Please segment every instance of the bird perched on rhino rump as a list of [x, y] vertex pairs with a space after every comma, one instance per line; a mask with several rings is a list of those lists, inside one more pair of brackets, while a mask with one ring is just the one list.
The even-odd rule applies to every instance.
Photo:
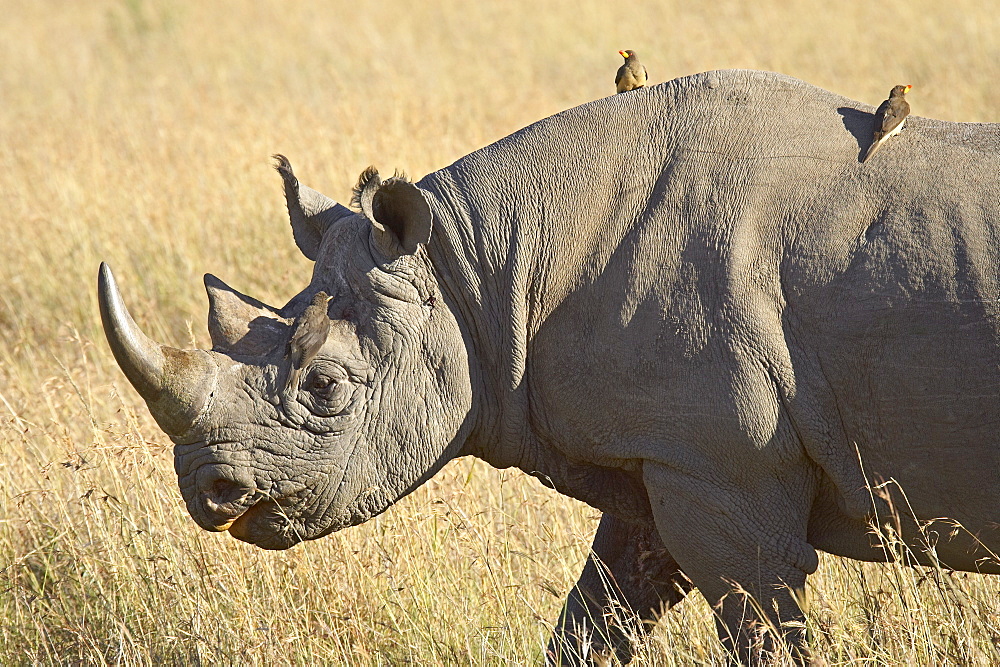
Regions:
[[632, 50], [625, 50], [618, 53], [625, 59], [625, 63], [618, 69], [615, 80], [617, 93], [633, 90], [645, 86], [647, 79], [647, 72], [645, 67], [639, 61], [637, 54]]
[[331, 322], [328, 316], [328, 304], [332, 297], [320, 290], [313, 297], [310, 304], [296, 320], [289, 343], [288, 356], [291, 362], [291, 367], [287, 376], [284, 391], [292, 387], [297, 388], [301, 371], [314, 359], [326, 341], [331, 329]]
[[903, 96], [912, 89], [912, 85], [896, 85], [890, 92], [889, 98], [880, 105], [875, 114], [873, 140], [861, 163], [867, 162], [883, 144], [887, 140], [901, 131], [904, 127], [906, 118], [910, 111], [910, 106]]

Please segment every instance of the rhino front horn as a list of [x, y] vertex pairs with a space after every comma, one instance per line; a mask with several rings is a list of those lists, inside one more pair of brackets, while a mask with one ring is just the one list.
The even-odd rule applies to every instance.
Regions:
[[145, 401], [153, 417], [164, 431], [170, 435], [183, 435], [201, 412], [214, 384], [217, 367], [206, 352], [181, 350], [160, 344], [146, 336], [138, 327], [125, 306], [111, 269], [103, 261], [99, 269], [98, 290], [101, 317], [106, 337], [116, 360], [128, 380]]

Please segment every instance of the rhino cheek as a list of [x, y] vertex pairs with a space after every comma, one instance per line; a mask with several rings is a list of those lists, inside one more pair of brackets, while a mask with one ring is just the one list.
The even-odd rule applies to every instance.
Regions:
[[293, 498], [287, 498], [279, 508], [271, 508], [236, 528], [248, 528], [246, 536], [269, 544], [278, 539], [281, 543], [295, 535], [295, 542], [316, 539], [347, 527], [359, 524], [387, 509], [401, 493], [399, 489], [389, 489], [387, 479], [403, 477], [402, 472], [387, 468], [379, 457], [373, 456], [371, 442], [362, 438], [353, 444], [342, 459], [332, 463], [324, 470], [317, 469], [310, 479], [304, 480], [305, 488]]

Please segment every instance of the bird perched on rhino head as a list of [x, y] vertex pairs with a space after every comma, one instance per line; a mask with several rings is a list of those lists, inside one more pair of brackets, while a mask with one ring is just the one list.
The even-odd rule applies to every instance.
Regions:
[[637, 54], [632, 50], [623, 50], [618, 53], [625, 59], [625, 63], [618, 69], [615, 80], [617, 93], [620, 93], [644, 87], [647, 80], [647, 72], [645, 67], [639, 61]]
[[323, 291], [319, 291], [314, 295], [310, 304], [295, 322], [289, 343], [288, 356], [291, 362], [291, 367], [287, 376], [284, 391], [292, 387], [297, 388], [301, 372], [316, 356], [326, 341], [331, 329], [331, 322], [328, 316], [328, 303], [333, 298]]
[[903, 96], [912, 89], [912, 85], [896, 85], [890, 92], [889, 98], [882, 102], [875, 114], [875, 121], [872, 143], [861, 162], [863, 163], [873, 156], [886, 140], [900, 132], [904, 127], [906, 118], [911, 108]]

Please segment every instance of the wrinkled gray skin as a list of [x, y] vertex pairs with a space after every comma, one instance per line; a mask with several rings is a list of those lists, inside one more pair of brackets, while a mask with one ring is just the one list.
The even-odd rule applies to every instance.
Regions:
[[[422, 483], [454, 457], [473, 454], [500, 468], [515, 466], [604, 512], [595, 545], [549, 648], [566, 662], [585, 662], [607, 650], [628, 661], [633, 638], [692, 585], [719, 608], [720, 635], [741, 661], [758, 662], [770, 644], [755, 642], [757, 619], [728, 581], [755, 595], [774, 623], [802, 619], [792, 594], [817, 567], [817, 549], [865, 561], [892, 558], [869, 528], [902, 508], [898, 524], [917, 562], [929, 562], [928, 542], [944, 566], [998, 574], [1000, 495], [1000, 126], [950, 123], [914, 117], [874, 165], [858, 163], [872, 135], [872, 108], [781, 75], [720, 70], [585, 104], [534, 124], [413, 184], [397, 179], [365, 189], [357, 214], [286, 178], [295, 241], [315, 265], [311, 283], [278, 311], [207, 278], [213, 351], [178, 351], [146, 339], [127, 315], [107, 267], [101, 269], [101, 313], [117, 360], [174, 443], [180, 488], [195, 522], [265, 548], [282, 549], [370, 519]], [[276, 392], [290, 324], [319, 289], [331, 293], [332, 332], [295, 393], [285, 401]], [[614, 601], [636, 613], [633, 621], [607, 621], [602, 613]], [[803, 636], [786, 626], [783, 639], [795, 646]], [[333, 382], [332, 398], [311, 388]]]

